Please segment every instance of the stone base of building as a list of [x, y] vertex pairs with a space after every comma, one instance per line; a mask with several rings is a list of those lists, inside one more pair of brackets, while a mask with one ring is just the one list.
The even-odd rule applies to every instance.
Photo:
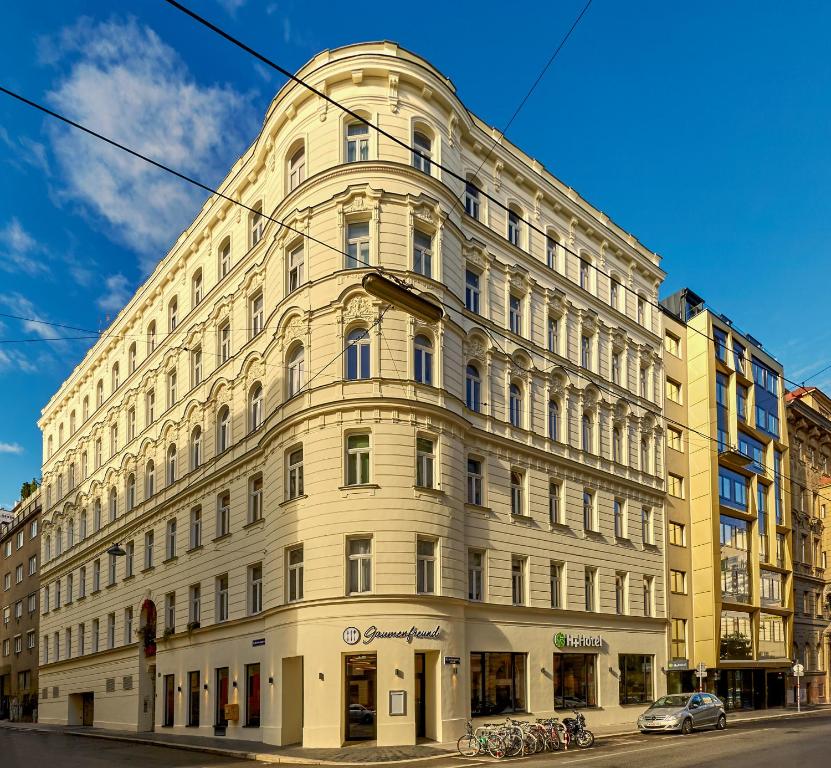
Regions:
[[461, 605], [442, 611], [396, 600], [384, 605], [376, 601], [305, 606], [176, 634], [159, 642], [155, 657], [147, 658], [139, 644], [47, 665], [41, 669], [41, 722], [136, 731], [156, 730], [311, 747], [332, 747], [369, 739], [382, 746], [415, 744], [417, 740], [452, 741], [464, 732], [467, 718], [541, 717], [567, 714], [573, 708], [584, 708], [590, 726], [634, 721], [646, 702], [665, 692], [665, 623], [658, 619], [485, 606], [472, 608]]

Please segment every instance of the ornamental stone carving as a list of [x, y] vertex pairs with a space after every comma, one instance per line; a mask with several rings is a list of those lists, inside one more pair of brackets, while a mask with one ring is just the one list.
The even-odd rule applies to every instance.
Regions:
[[296, 316], [286, 325], [284, 332], [284, 341], [286, 346], [298, 340], [303, 340], [306, 333], [306, 324], [300, 316]]
[[494, 171], [494, 187], [497, 192], [501, 189], [502, 179], [502, 172], [504, 168], [504, 164], [501, 160], [497, 160], [495, 164]]
[[389, 75], [389, 89], [388, 98], [391, 110], [394, 114], [398, 113], [400, 104], [399, 103], [399, 93], [398, 89], [399, 83], [399, 75], [391, 72]]
[[487, 345], [481, 340], [476, 337], [465, 342], [464, 347], [464, 351], [466, 359], [474, 359], [485, 364], [488, 350]]
[[352, 298], [346, 306], [343, 312], [343, 318], [348, 321], [358, 319], [370, 320], [374, 318], [375, 312], [371, 299], [365, 295], [360, 295]]

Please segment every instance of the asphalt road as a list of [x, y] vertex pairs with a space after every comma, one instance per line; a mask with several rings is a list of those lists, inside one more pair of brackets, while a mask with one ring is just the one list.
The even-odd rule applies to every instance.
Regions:
[[[687, 736], [671, 734], [653, 734], [599, 739], [594, 747], [587, 750], [571, 749], [566, 753], [533, 756], [519, 759], [515, 768], [557, 768], [568, 766], [584, 766], [588, 768], [688, 768], [704, 766], [728, 766], [732, 768], [781, 768], [785, 766], [804, 768], [829, 768], [831, 764], [831, 712], [823, 711], [801, 716], [747, 723], [728, 724], [726, 731], [700, 731]], [[484, 765], [489, 761], [456, 759], [459, 768], [466, 764], [470, 768], [478, 763]]]
[[[829, 768], [831, 764], [831, 711], [825, 710], [801, 716], [730, 725], [726, 731], [701, 731], [686, 737], [660, 734], [638, 735], [599, 739], [593, 748], [586, 750], [572, 749], [565, 753], [547, 754], [501, 761], [455, 756], [423, 761], [394, 763], [395, 768], [494, 768], [495, 763], [510, 764], [515, 768], [557, 768], [571, 766], [582, 768], [699, 768], [703, 766], [729, 766], [733, 768], [781, 768], [785, 766], [804, 768]], [[116, 768], [135, 766], [161, 768], [251, 768], [263, 764], [168, 748], [53, 733], [38, 733], [0, 728], [0, 768]]]

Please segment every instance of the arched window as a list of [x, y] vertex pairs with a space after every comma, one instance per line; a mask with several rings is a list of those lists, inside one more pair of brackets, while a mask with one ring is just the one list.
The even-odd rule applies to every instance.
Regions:
[[74, 546], [75, 540], [75, 529], [74, 520], [70, 519], [68, 523], [67, 530], [67, 547], [68, 549]]
[[590, 414], [584, 414], [582, 421], [582, 449], [587, 452], [592, 452], [593, 448], [592, 420]]
[[432, 139], [422, 130], [415, 130], [413, 134], [413, 150], [412, 163], [415, 168], [429, 174], [431, 173], [432, 143]]
[[177, 449], [175, 443], [170, 445], [167, 451], [167, 459], [166, 463], [167, 481], [168, 485], [173, 484], [177, 478]]
[[56, 533], [56, 556], [60, 556], [63, 552], [63, 532], [62, 527], [58, 527]]
[[509, 421], [514, 427], [522, 427], [522, 396], [520, 388], [518, 384], [512, 383], [509, 388]]
[[44, 545], [45, 559], [48, 561], [52, 558], [52, 543], [51, 536], [47, 534]]
[[169, 332], [174, 331], [178, 323], [178, 302], [177, 297], [174, 296], [169, 303], [168, 308], [168, 324]]
[[368, 379], [371, 375], [370, 366], [370, 337], [366, 328], [354, 328], [347, 336], [346, 344], [345, 377], [348, 380]]
[[473, 364], [469, 364], [466, 369], [466, 405], [471, 410], [477, 412], [481, 411], [481, 378], [477, 367]]
[[417, 335], [414, 340], [414, 372], [415, 380], [420, 383], [429, 385], [433, 385], [433, 345], [431, 340], [425, 335]]
[[288, 165], [288, 169], [289, 191], [296, 189], [306, 178], [306, 165], [305, 146], [301, 144], [293, 153], [290, 157]]
[[104, 389], [103, 380], [98, 380], [96, 387], [96, 407], [100, 407], [103, 405], [104, 397]]
[[367, 124], [358, 121], [354, 121], [346, 125], [345, 132], [345, 154], [346, 162], [352, 162], [368, 160], [369, 150], [369, 129]]
[[84, 396], [82, 404], [82, 421], [85, 422], [89, 415], [89, 396]]
[[557, 401], [553, 399], [550, 399], [548, 405], [548, 430], [550, 439], [556, 441], [559, 437], [559, 407]]
[[288, 397], [292, 397], [299, 393], [303, 386], [305, 381], [305, 377], [304, 373], [305, 367], [305, 354], [303, 345], [298, 345], [290, 354], [287, 361], [287, 381]]
[[226, 405], [221, 408], [218, 414], [217, 421], [217, 453], [225, 452], [230, 446], [230, 434], [231, 424], [229, 407]]
[[149, 324], [147, 331], [147, 355], [151, 354], [155, 350], [156, 342], [156, 327], [155, 320]]
[[130, 346], [128, 352], [128, 375], [132, 374], [135, 370], [137, 365], [137, 350], [135, 341]]
[[231, 247], [230, 238], [226, 238], [221, 244], [218, 251], [218, 273], [219, 279], [224, 278], [230, 270], [231, 266]]
[[47, 459], [52, 457], [54, 448], [52, 435], [49, 435], [47, 439]]
[[153, 460], [147, 461], [145, 472], [145, 498], [151, 498], [155, 492], [155, 466]]
[[619, 463], [623, 463], [623, 452], [622, 433], [620, 427], [613, 427], [612, 439], [613, 461]]
[[650, 458], [649, 443], [647, 439], [643, 438], [641, 441], [641, 470], [645, 472], [649, 472], [649, 462]]
[[125, 503], [127, 511], [131, 511], [135, 506], [136, 498], [135, 494], [136, 488], [135, 473], [129, 473], [126, 484], [126, 496]]
[[196, 307], [201, 302], [203, 295], [203, 288], [202, 271], [201, 269], [197, 269], [192, 278], [192, 307]]
[[546, 263], [548, 268], [556, 270], [558, 267], [557, 263], [558, 243], [556, 236], [553, 234], [546, 235]]
[[112, 392], [115, 392], [118, 388], [120, 384], [119, 373], [119, 367], [118, 362], [112, 365], [111, 376]]
[[263, 390], [261, 385], [257, 382], [253, 387], [250, 393], [249, 400], [249, 420], [251, 431], [258, 429], [261, 425], [263, 421]]
[[111, 487], [109, 494], [109, 521], [111, 522], [115, 520], [117, 516], [118, 506], [118, 502], [117, 491], [115, 487]]
[[76, 415], [74, 410], [70, 412], [69, 423], [69, 433], [71, 437], [76, 431]]
[[590, 263], [585, 256], [580, 256], [579, 267], [579, 279], [580, 287], [586, 290], [590, 290]]
[[202, 431], [200, 426], [196, 426], [192, 431], [191, 436], [191, 469], [196, 469], [202, 464]]
[[508, 213], [507, 238], [512, 244], [519, 247], [520, 246], [521, 224], [522, 216], [517, 210], [509, 209]]
[[480, 195], [478, 187], [478, 183], [475, 178], [471, 178], [466, 182], [465, 195], [465, 210], [468, 215], [478, 220], [480, 217]]
[[60, 422], [58, 430], [58, 445], [61, 446], [63, 445], [65, 439], [64, 430], [64, 424]]
[[251, 247], [255, 246], [262, 238], [264, 226], [263, 207], [262, 201], [253, 206], [253, 210], [249, 215], [249, 221], [250, 243]]
[[619, 309], [621, 286], [619, 280], [614, 276], [612, 275], [610, 285], [610, 304], [612, 308]]

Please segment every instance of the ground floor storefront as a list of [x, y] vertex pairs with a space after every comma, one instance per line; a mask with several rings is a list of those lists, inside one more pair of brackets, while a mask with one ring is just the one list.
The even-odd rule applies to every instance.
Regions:
[[591, 725], [634, 721], [645, 704], [666, 691], [666, 626], [660, 619], [483, 606], [455, 603], [369, 600], [311, 605], [282, 610], [242, 621], [175, 634], [159, 641], [151, 658], [139, 643], [110, 657], [92, 655], [44, 667], [40, 677], [54, 695], [41, 704], [46, 722], [82, 724], [251, 740], [279, 745], [300, 744], [307, 747], [332, 747], [363, 740], [381, 745], [408, 745], [422, 739], [446, 741], [459, 737], [468, 718], [541, 717], [583, 708]]
[[671, 670], [667, 676], [667, 692], [674, 693], [702, 690], [718, 695], [728, 711], [774, 708], [786, 706], [786, 689], [790, 672], [790, 662], [784, 661], [775, 667], [755, 668], [708, 668], [706, 678], [699, 680], [694, 669]]

